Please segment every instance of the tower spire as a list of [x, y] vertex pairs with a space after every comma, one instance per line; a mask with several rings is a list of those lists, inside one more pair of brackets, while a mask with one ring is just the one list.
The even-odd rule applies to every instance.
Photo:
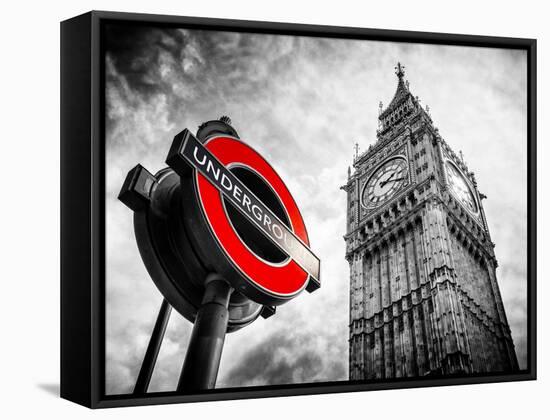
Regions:
[[398, 77], [400, 80], [403, 79], [403, 78], [405, 74], [405, 66], [398, 62], [396, 67], [395, 68], [396, 72], [395, 72]]
[[408, 83], [405, 79], [405, 67], [400, 61], [395, 67], [395, 73], [398, 79], [397, 87], [394, 95], [387, 107], [383, 110], [379, 109], [379, 121], [381, 122], [384, 129], [395, 122], [396, 120], [401, 118], [402, 113], [390, 119], [386, 118], [410, 98], [412, 97], [409, 88]]

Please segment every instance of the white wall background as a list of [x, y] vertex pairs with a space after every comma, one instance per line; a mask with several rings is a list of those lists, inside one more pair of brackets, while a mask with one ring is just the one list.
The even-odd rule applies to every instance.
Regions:
[[[548, 88], [550, 31], [543, 3], [534, 1], [486, 3], [466, 0], [449, 4], [433, 1], [354, 2], [342, 0], [325, 6], [316, 1], [279, 0], [275, 2], [202, 0], [197, 2], [167, 1], [101, 1], [60, 4], [21, 1], [8, 3], [2, 8], [0, 77], [1, 85], [2, 128], [0, 166], [3, 178], [0, 237], [2, 256], [0, 314], [2, 336], [0, 340], [0, 378], [1, 412], [3, 418], [88, 418], [92, 416], [104, 418], [143, 418], [169, 416], [190, 418], [219, 416], [228, 419], [245, 417], [279, 418], [284, 415], [330, 418], [357, 415], [366, 418], [461, 418], [468, 417], [515, 418], [546, 411], [545, 399], [550, 391], [548, 352], [548, 309], [543, 303], [548, 294], [544, 258], [544, 236], [549, 232], [543, 215], [549, 206], [544, 192], [544, 181], [550, 174], [543, 164], [549, 150], [544, 141], [549, 133], [542, 116], [548, 115]], [[92, 9], [153, 13], [410, 30], [538, 38], [538, 134], [539, 222], [538, 327], [539, 381], [529, 382], [330, 395], [119, 409], [92, 412], [57, 398], [59, 374], [59, 21]]]

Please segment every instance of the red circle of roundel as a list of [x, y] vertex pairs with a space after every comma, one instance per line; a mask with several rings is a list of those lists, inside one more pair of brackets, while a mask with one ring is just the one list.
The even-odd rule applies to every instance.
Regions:
[[[284, 296], [292, 296], [301, 291], [307, 283], [308, 275], [298, 264], [291, 259], [287, 259], [285, 263], [279, 264], [271, 264], [257, 257], [241, 240], [235, 231], [228, 218], [224, 208], [221, 192], [196, 170], [195, 179], [201, 204], [208, 222], [220, 246], [238, 268], [250, 282], [269, 293]], [[309, 246], [309, 241], [304, 222], [297, 206], [292, 196], [280, 177], [264, 158], [253, 149], [239, 140], [229, 137], [213, 137], [205, 142], [204, 146], [224, 165], [239, 164], [248, 166], [261, 175], [277, 194], [288, 216], [294, 234]]]

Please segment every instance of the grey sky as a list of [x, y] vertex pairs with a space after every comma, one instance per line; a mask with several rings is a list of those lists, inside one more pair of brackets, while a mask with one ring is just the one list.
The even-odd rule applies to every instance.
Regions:
[[[300, 207], [309, 231], [312, 248], [322, 260], [322, 288], [313, 294], [304, 293], [279, 309], [275, 317], [257, 322], [227, 337], [218, 380], [219, 387], [338, 380], [348, 379], [348, 265], [344, 259], [345, 193], [338, 188], [344, 183], [356, 140], [364, 151], [376, 138], [378, 102], [391, 100], [396, 86], [395, 65], [398, 60], [405, 64], [411, 91], [430, 107], [433, 119], [443, 137], [456, 151], [461, 150], [470, 169], [475, 172], [480, 190], [488, 196], [484, 203], [499, 264], [497, 274], [521, 367], [526, 367], [526, 58], [523, 52], [491, 49], [198, 31], [144, 29], [120, 30], [110, 31], [111, 47], [106, 66], [107, 127], [107, 215], [107, 300], [107, 393], [131, 392], [162, 297], [145, 271], [134, 238], [131, 212], [116, 199], [127, 171], [139, 162], [152, 172], [161, 169], [173, 136], [186, 127], [194, 131], [201, 122], [229, 114], [241, 138], [265, 156], [284, 179]], [[192, 326], [174, 312], [170, 321], [150, 390], [174, 390]]]

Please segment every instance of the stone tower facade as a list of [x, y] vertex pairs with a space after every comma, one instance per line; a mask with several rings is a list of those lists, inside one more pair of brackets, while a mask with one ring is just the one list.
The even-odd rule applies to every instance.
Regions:
[[354, 171], [348, 170], [348, 182], [343, 188], [347, 193], [347, 208], [346, 257], [350, 267], [350, 300], [349, 371], [351, 380], [447, 375], [492, 372], [510, 372], [519, 368], [495, 273], [497, 263], [482, 204], [485, 196], [478, 191], [474, 174], [470, 172], [461, 155], [457, 155], [440, 135], [429, 114], [412, 94], [404, 77], [404, 68], [399, 62], [396, 68], [397, 88], [394, 97], [385, 109], [380, 104], [377, 140], [366, 152], [354, 157]]

